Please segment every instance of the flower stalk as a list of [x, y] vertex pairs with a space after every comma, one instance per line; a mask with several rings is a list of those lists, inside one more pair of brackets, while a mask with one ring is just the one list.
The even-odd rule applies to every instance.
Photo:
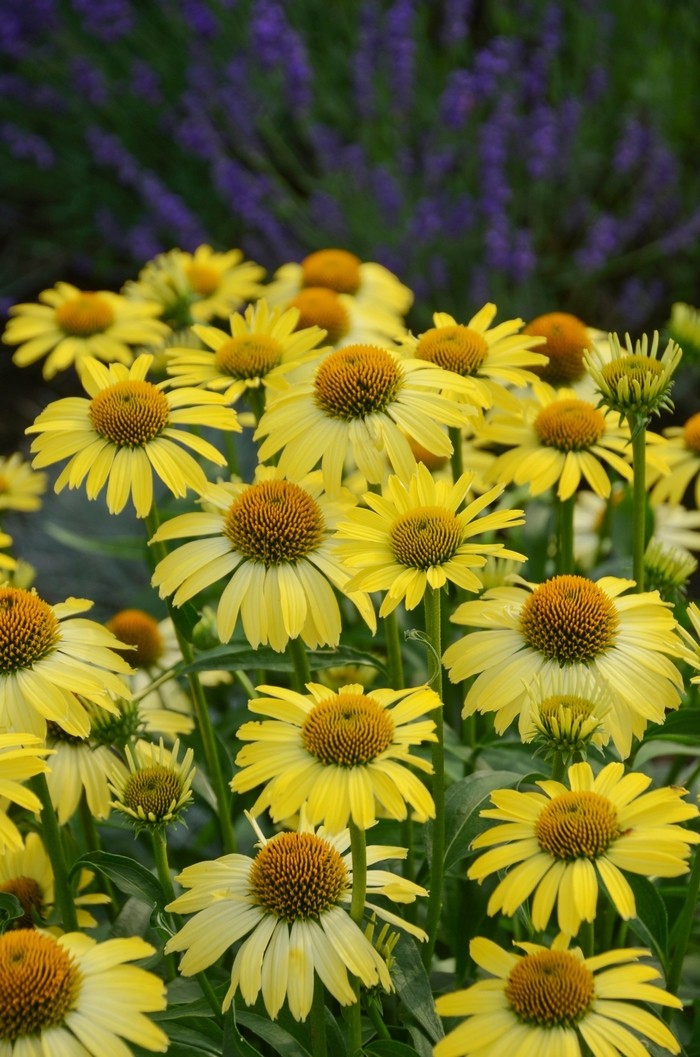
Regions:
[[568, 499], [559, 501], [558, 513], [559, 519], [558, 561], [560, 575], [572, 575], [574, 571], [574, 514], [576, 495], [575, 491]]
[[[350, 916], [357, 926], [362, 929], [366, 891], [367, 860], [366, 849], [366, 834], [350, 818], [349, 822], [353, 875], [353, 890], [350, 911]], [[351, 980], [357, 999], [356, 1003], [349, 1007], [347, 1012], [348, 1028], [348, 1052], [353, 1054], [362, 1047], [361, 1000], [360, 983], [357, 977], [352, 976]]]
[[641, 594], [644, 590], [644, 557], [646, 546], [645, 530], [646, 526], [646, 492], [645, 481], [646, 459], [646, 417], [631, 413], [628, 417], [632, 440], [634, 478], [633, 485], [633, 527], [632, 536], [633, 558], [633, 577], [636, 583], [636, 591]]
[[[432, 745], [432, 760], [433, 770], [432, 793], [435, 806], [435, 817], [432, 828], [432, 857], [430, 879], [430, 892], [427, 911], [426, 928], [428, 939], [422, 949], [423, 964], [429, 972], [437, 937], [442, 906], [442, 890], [444, 866], [445, 832], [444, 722], [441, 707], [434, 712], [437, 740]], [[440, 590], [427, 586], [424, 598], [426, 635], [428, 640], [428, 683], [442, 700], [441, 597]]]
[[45, 774], [41, 773], [30, 778], [28, 784], [41, 803], [40, 816], [44, 841], [54, 875], [55, 897], [60, 912], [63, 926], [66, 932], [74, 932], [78, 930], [77, 916], [59, 824], [51, 799]]

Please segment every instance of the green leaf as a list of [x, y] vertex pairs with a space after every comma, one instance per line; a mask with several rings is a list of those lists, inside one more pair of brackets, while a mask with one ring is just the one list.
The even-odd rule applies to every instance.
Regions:
[[393, 978], [399, 998], [408, 1012], [423, 1029], [434, 1043], [445, 1036], [442, 1024], [436, 1012], [430, 982], [421, 960], [418, 948], [412, 937], [402, 934], [401, 938], [394, 949], [393, 954], [394, 959]]
[[419, 1057], [416, 1050], [413, 1047], [401, 1042], [392, 1040], [375, 1040], [364, 1046], [365, 1052], [372, 1057]]
[[283, 1057], [310, 1057], [308, 1050], [290, 1034], [279, 1025], [256, 1014], [236, 1010], [236, 1021], [262, 1039]]
[[683, 707], [677, 711], [668, 714], [664, 723], [650, 725], [647, 729], [644, 740], [648, 742], [659, 738], [670, 739], [676, 737], [680, 740], [684, 736], [690, 737], [696, 741], [700, 741], [700, 708]]
[[0, 892], [0, 934], [3, 934], [9, 927], [13, 921], [23, 916], [24, 911], [17, 897], [10, 893], [4, 892]]
[[[187, 1050], [199, 1053], [211, 1054], [215, 1057], [220, 1057], [221, 1051], [220, 1030], [219, 1030], [219, 1041], [191, 1027], [174, 1022], [167, 1022], [163, 1027], [172, 1044], [181, 1046]], [[170, 1054], [173, 1049], [169, 1049]]]
[[686, 744], [682, 742], [669, 740], [653, 740], [642, 744], [635, 757], [635, 767], [641, 767], [644, 763], [661, 756], [675, 756], [675, 755], [696, 757], [700, 756], [700, 744]]
[[[178, 674], [186, 674], [197, 671], [250, 669], [259, 668], [279, 672], [293, 671], [293, 664], [285, 653], [279, 653], [268, 647], [261, 647], [253, 651], [247, 643], [225, 645], [197, 654], [195, 661], [189, 665], [177, 668]], [[369, 665], [385, 674], [386, 668], [374, 655], [348, 646], [342, 645], [334, 649], [307, 651], [307, 657], [311, 671], [330, 667], [348, 665]]]
[[84, 537], [72, 531], [49, 521], [45, 526], [46, 533], [53, 539], [69, 548], [83, 553], [120, 558], [126, 560], [145, 561], [146, 555], [146, 543], [144, 537], [112, 537], [100, 538]]
[[89, 852], [80, 857], [74, 864], [71, 871], [71, 877], [83, 867], [96, 868], [111, 879], [122, 892], [140, 899], [153, 909], [162, 910], [168, 900], [160, 882], [147, 868], [132, 858], [99, 850]]
[[334, 1057], [347, 1057], [347, 1047], [345, 1038], [336, 1019], [329, 1008], [325, 1007], [325, 1014], [328, 1053]]
[[194, 638], [194, 630], [199, 623], [201, 618], [199, 613], [193, 604], [188, 601], [181, 606], [174, 606], [170, 598], [166, 600], [167, 609], [175, 627], [189, 643], [192, 643]]
[[644, 876], [626, 873], [625, 875], [634, 893], [637, 913], [637, 917], [630, 920], [629, 927], [642, 941], [652, 947], [666, 974], [668, 970], [668, 921], [666, 908], [662, 898], [653, 884]]
[[420, 1057], [433, 1057], [433, 1045], [421, 1030], [415, 1025], [409, 1023], [407, 1026], [413, 1045]]
[[448, 869], [467, 855], [473, 838], [485, 827], [478, 815], [492, 791], [501, 788], [510, 788], [522, 781], [523, 775], [510, 771], [478, 771], [453, 784], [447, 791], [445, 801], [445, 869]]
[[223, 1045], [221, 1053], [222, 1057], [261, 1057], [260, 1052], [256, 1049], [241, 1036], [237, 1026], [235, 1006], [232, 1002], [225, 1020], [224, 1028]]

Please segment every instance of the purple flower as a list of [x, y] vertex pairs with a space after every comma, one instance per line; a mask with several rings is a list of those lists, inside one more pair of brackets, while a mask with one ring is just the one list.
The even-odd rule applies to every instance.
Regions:
[[347, 235], [347, 227], [344, 213], [338, 201], [331, 195], [323, 190], [317, 189], [310, 196], [308, 206], [310, 219], [323, 233], [339, 240], [345, 239]]
[[55, 156], [49, 144], [40, 136], [28, 131], [13, 123], [8, 122], [0, 125], [0, 140], [7, 145], [10, 155], [19, 160], [33, 162], [39, 169], [51, 169], [55, 163]]
[[385, 28], [385, 45], [388, 50], [389, 62], [389, 73], [392, 92], [391, 106], [398, 115], [405, 115], [411, 107], [414, 83], [416, 44], [413, 34], [415, 18], [415, 0], [396, 0], [386, 13]]
[[216, 35], [219, 25], [210, 8], [199, 0], [181, 0], [182, 15], [193, 32], [206, 39], [211, 38]]
[[575, 253], [574, 260], [578, 267], [585, 271], [593, 271], [602, 267], [613, 253], [617, 251], [620, 241], [618, 220], [609, 214], [603, 214], [594, 221], [589, 230], [584, 246]]
[[375, 168], [371, 176], [372, 191], [384, 223], [388, 226], [393, 226], [397, 221], [403, 205], [403, 197], [400, 185], [386, 166], [380, 165]]
[[464, 69], [455, 69], [449, 74], [447, 84], [441, 96], [439, 106], [441, 118], [447, 127], [456, 131], [463, 127], [476, 102], [476, 94], [471, 73]]
[[511, 245], [509, 223], [505, 212], [493, 216], [484, 232], [483, 239], [486, 264], [492, 269], [503, 272], [508, 271], [511, 261]]
[[530, 175], [538, 179], [545, 178], [552, 174], [553, 163], [559, 158], [559, 133], [557, 116], [553, 108], [547, 105], [538, 106], [531, 118], [528, 140], [528, 151], [527, 170]]
[[131, 65], [131, 80], [130, 85], [132, 93], [154, 107], [159, 106], [163, 100], [159, 75], [144, 61], [137, 59]]
[[626, 173], [639, 166], [650, 144], [650, 130], [637, 119], [628, 119], [624, 124], [622, 133], [615, 147], [613, 159], [613, 168], [615, 172]]
[[518, 285], [526, 281], [535, 269], [537, 264], [537, 259], [533, 245], [532, 234], [530, 230], [523, 228], [514, 232], [513, 243], [510, 264], [510, 273], [514, 282]]
[[3, 0], [2, 9], [0, 16], [0, 51], [16, 59], [22, 58], [30, 45], [43, 35], [51, 34], [57, 27], [57, 7], [56, 0]]
[[663, 236], [660, 242], [665, 253], [671, 254], [681, 250], [685, 250], [695, 246], [700, 238], [700, 206]]
[[92, 65], [82, 57], [77, 57], [72, 60], [71, 67], [73, 85], [77, 93], [82, 96], [93, 106], [103, 106], [108, 100], [107, 86], [103, 72]]
[[435, 198], [423, 197], [415, 205], [413, 214], [408, 225], [408, 237], [415, 243], [419, 245], [425, 245], [433, 241], [442, 231], [442, 218], [439, 204]]
[[285, 88], [292, 110], [299, 111], [306, 109], [311, 101], [311, 83], [313, 77], [302, 38], [289, 25], [283, 6], [276, 0], [255, 0], [250, 17], [249, 27], [251, 48], [265, 71], [281, 69], [285, 77]]
[[365, 0], [359, 11], [358, 41], [356, 50], [351, 63], [353, 92], [359, 116], [366, 120], [372, 117], [374, 109], [374, 99], [373, 82], [380, 50], [379, 15], [376, 0]]
[[440, 34], [441, 43], [448, 48], [455, 46], [465, 40], [468, 35], [468, 22], [473, 5], [473, 0], [445, 0], [443, 8], [442, 23]]
[[106, 43], [112, 43], [129, 33], [134, 26], [134, 15], [130, 3], [126, 0], [72, 0], [73, 10], [79, 15], [86, 30]]

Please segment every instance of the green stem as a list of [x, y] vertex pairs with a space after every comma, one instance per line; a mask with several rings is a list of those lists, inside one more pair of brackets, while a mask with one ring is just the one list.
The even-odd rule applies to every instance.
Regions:
[[[208, 708], [205, 693], [198, 673], [190, 672], [187, 677], [192, 697], [210, 779], [217, 799], [218, 815], [224, 853], [228, 854], [236, 852], [236, 842], [231, 815], [231, 798], [229, 789], [224, 778], [214, 730]], [[181, 653], [186, 666], [194, 662], [194, 653], [191, 645], [174, 625]], [[145, 521], [150, 540], [156, 534], [160, 523], [155, 502]], [[167, 551], [162, 541], [153, 545], [156, 559], [160, 561], [166, 556]]]
[[[700, 851], [696, 850], [688, 884], [686, 895], [677, 926], [678, 939], [674, 951], [666, 983], [666, 990], [675, 996], [678, 991], [686, 953], [691, 934], [700, 888]], [[666, 1020], [670, 1019], [671, 1013], [670, 1009], [665, 1011]]]
[[[366, 895], [366, 875], [367, 871], [366, 848], [366, 834], [350, 818], [349, 825], [351, 845], [353, 876], [353, 887], [350, 911], [350, 917], [361, 930], [363, 920]], [[358, 978], [352, 977], [352, 983], [357, 999], [356, 1003], [348, 1008], [348, 1049], [350, 1055], [362, 1048], [362, 1036], [360, 982]]]
[[375, 1030], [380, 1039], [391, 1040], [391, 1035], [382, 1018], [382, 1011], [379, 1000], [374, 998], [370, 998], [367, 1003], [367, 1007], [370, 1019]]
[[235, 438], [232, 431], [226, 430], [224, 434], [225, 449], [229, 473], [233, 476], [240, 477], [240, 464], [236, 442]]
[[66, 932], [74, 932], [78, 930], [78, 923], [71, 885], [69, 880], [67, 864], [58, 821], [51, 799], [45, 775], [41, 773], [31, 778], [28, 784], [41, 803], [40, 817], [44, 842], [54, 875], [55, 900], [60, 912], [63, 926]]
[[565, 775], [565, 766], [563, 754], [560, 750], [556, 750], [552, 760], [552, 774], [551, 776], [553, 781], [563, 782]]
[[311, 1014], [311, 1040], [313, 1057], [327, 1057], [326, 1021], [325, 1014], [325, 990], [322, 982], [316, 973], [314, 983], [314, 990]]
[[261, 418], [265, 410], [265, 390], [262, 386], [258, 388], [248, 388], [247, 395], [250, 406], [256, 420], [256, 425], [259, 424]]
[[[427, 910], [426, 927], [428, 938], [422, 949], [422, 960], [428, 972], [431, 965], [441, 916], [445, 842], [445, 785], [444, 762], [444, 735], [442, 707], [433, 710], [432, 715], [436, 723], [436, 733], [438, 740], [432, 744], [432, 760], [433, 770], [432, 793], [435, 806], [435, 817], [432, 828], [432, 858], [430, 880], [430, 891]], [[441, 625], [441, 592], [428, 586], [424, 597], [426, 633], [429, 641], [428, 654], [428, 668], [429, 684], [442, 700]]]
[[594, 953], [594, 922], [581, 921], [578, 937], [581, 948], [585, 957], [588, 958], [592, 957]]
[[305, 691], [306, 685], [312, 679], [305, 646], [300, 636], [294, 639], [290, 638], [288, 644], [288, 652], [293, 664], [297, 684], [296, 688], [302, 695]]
[[464, 471], [463, 466], [462, 448], [461, 427], [448, 427], [449, 438], [453, 447], [453, 452], [451, 458], [451, 462], [453, 474], [453, 481], [456, 482], [462, 475]]
[[390, 685], [393, 690], [403, 689], [405, 685], [403, 665], [397, 616], [395, 609], [384, 618], [385, 643], [387, 651]]
[[559, 573], [563, 575], [572, 575], [574, 571], [574, 515], [576, 492], [566, 500], [559, 501], [559, 530], [558, 553], [558, 563]]
[[234, 675], [244, 690], [248, 699], [255, 699], [258, 695], [253, 684], [244, 670], [235, 670]]
[[[83, 790], [79, 805], [81, 824], [86, 845], [89, 851], [101, 851], [101, 843], [95, 820], [87, 802], [85, 791]], [[114, 886], [108, 876], [96, 868], [100, 883], [111, 900], [111, 911], [110, 915], [112, 918], [119, 913], [120, 907]]]
[[633, 484], [633, 513], [632, 536], [633, 560], [633, 577], [636, 582], [636, 592], [640, 593], [644, 591], [644, 557], [646, 542], [645, 536], [646, 524], [646, 495], [645, 472], [646, 444], [646, 421], [640, 425], [636, 415], [629, 414], [628, 422], [633, 435], [636, 429], [639, 429], [632, 442], [634, 479]]

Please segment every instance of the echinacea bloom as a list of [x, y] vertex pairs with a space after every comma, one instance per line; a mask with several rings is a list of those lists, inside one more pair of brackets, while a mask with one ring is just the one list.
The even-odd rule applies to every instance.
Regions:
[[[42, 806], [39, 799], [33, 792], [22, 785], [27, 779], [46, 772], [48, 765], [43, 758], [50, 753], [49, 749], [43, 747], [41, 738], [25, 733], [2, 733], [0, 737], [0, 805], [6, 800], [28, 810], [38, 812]], [[15, 850], [22, 847], [22, 839], [16, 825], [9, 817], [3, 807], [0, 806], [0, 857], [8, 849]]]
[[613, 704], [608, 688], [586, 669], [566, 667], [549, 672], [543, 677], [535, 679], [525, 686], [530, 700], [530, 719], [521, 725], [521, 739], [527, 743], [535, 739], [543, 745], [549, 758], [556, 752], [561, 752], [566, 761], [576, 752], [585, 754], [590, 743], [601, 749], [609, 742], [609, 734], [605, 731], [603, 721]]
[[123, 656], [135, 670], [128, 678], [130, 690], [139, 699], [131, 705], [127, 701], [120, 704], [121, 716], [106, 716], [96, 723], [93, 717], [93, 731], [105, 745], [126, 739], [116, 737], [120, 724], [131, 724], [131, 729], [122, 731], [128, 738], [141, 731], [173, 738], [178, 735], [190, 733], [194, 726], [192, 702], [175, 677], [163, 682], [148, 693], [143, 692], [183, 659], [173, 624], [169, 616], [159, 622], [143, 610], [130, 608], [118, 611], [105, 625], [120, 642], [133, 648], [124, 650]]
[[678, 709], [683, 686], [680, 672], [670, 658], [680, 656], [682, 648], [671, 606], [661, 601], [657, 592], [628, 594], [635, 581], [606, 576], [595, 582], [580, 576], [558, 575], [538, 585], [526, 583], [492, 589], [475, 601], [462, 603], [451, 619], [458, 624], [487, 629], [470, 633], [446, 649], [442, 659], [454, 683], [479, 673], [465, 699], [463, 715], [493, 711], [496, 731], [501, 734], [518, 715], [521, 731], [528, 720], [525, 683], [561, 668], [591, 671], [609, 690], [613, 705], [603, 721], [623, 759], [630, 754], [632, 736], [641, 737], [648, 722], [663, 723], [666, 709]]
[[[259, 467], [253, 484], [210, 485], [203, 498], [213, 512], [178, 515], [161, 526], [154, 537], [155, 541], [203, 536], [172, 551], [156, 568], [152, 582], [163, 598], [174, 593], [173, 604], [179, 606], [212, 583], [232, 573], [220, 599], [217, 614], [217, 628], [221, 642], [229, 642], [240, 613], [245, 635], [253, 648], [269, 643], [278, 653], [285, 649], [290, 638], [300, 637], [312, 650], [319, 645], [338, 645], [342, 620], [333, 586], [342, 591], [351, 578], [334, 553], [331, 532], [354, 499], [345, 491], [332, 501], [324, 492], [321, 473], [312, 473], [298, 483], [278, 479], [275, 467]], [[373, 632], [377, 626], [371, 601], [366, 594], [353, 591], [349, 596]]]
[[677, 302], [672, 305], [670, 319], [666, 325], [666, 329], [669, 334], [683, 349], [686, 356], [696, 363], [700, 355], [700, 313], [696, 307], [683, 302]]
[[311, 824], [323, 821], [329, 832], [339, 832], [352, 820], [360, 829], [367, 829], [376, 819], [379, 804], [386, 815], [401, 821], [407, 817], [407, 803], [414, 809], [414, 817], [424, 822], [436, 814], [431, 794], [406, 765], [414, 766], [431, 775], [432, 765], [409, 752], [411, 745], [437, 741], [434, 721], [421, 716], [443, 705], [437, 694], [426, 686], [402, 690], [373, 689], [366, 692], [361, 684], [350, 684], [335, 691], [317, 683], [307, 683], [308, 695], [274, 686], [259, 686], [262, 696], [249, 700], [249, 710], [272, 718], [263, 722], [246, 722], [238, 729], [237, 738], [253, 743], [240, 749], [235, 764], [241, 768], [230, 783], [233, 790], [241, 793], [267, 782], [252, 811], [256, 815], [268, 807], [274, 822], [293, 816], [305, 801]]
[[471, 959], [493, 978], [481, 979], [469, 988], [436, 998], [436, 1011], [442, 1016], [468, 1018], [434, 1046], [434, 1057], [466, 1057], [475, 1053], [482, 1057], [502, 1057], [506, 1052], [518, 1057], [530, 1054], [540, 1057], [582, 1057], [582, 1052], [590, 1052], [596, 1057], [641, 1057], [647, 1050], [630, 1028], [677, 1055], [681, 1048], [669, 1028], [657, 1017], [635, 1003], [648, 1002], [678, 1009], [683, 1007], [679, 999], [649, 982], [660, 979], [661, 974], [651, 966], [636, 964], [640, 957], [650, 957], [649, 950], [630, 948], [611, 950], [586, 959], [578, 948], [568, 951], [569, 939], [559, 935], [549, 948], [531, 943], [518, 943], [525, 956], [509, 953], [490, 940], [479, 936], [470, 942]]
[[2, 553], [2, 549], [11, 547], [13, 542], [12, 537], [8, 534], [0, 531], [0, 576], [4, 572], [13, 572], [17, 567], [17, 561], [9, 554]]
[[230, 317], [230, 334], [216, 327], [196, 325], [192, 328], [207, 348], [203, 350], [192, 348], [172, 348], [167, 351], [168, 363], [167, 370], [174, 386], [202, 386], [215, 391], [225, 391], [226, 402], [235, 402], [249, 389], [280, 386], [283, 376], [305, 359], [318, 356], [326, 332], [316, 326], [299, 329], [299, 311], [295, 307], [283, 312], [278, 308], [269, 309], [264, 297], [254, 305], [249, 305], [244, 315], [237, 313]]
[[[700, 671], [700, 645], [686, 629], [679, 625], [679, 629], [684, 641], [684, 647], [682, 659], [697, 671]], [[687, 608], [687, 615], [699, 640], [700, 638], [700, 610], [695, 602], [691, 602]], [[700, 675], [695, 675], [689, 681], [693, 684], [700, 684]]]
[[165, 1010], [167, 1002], [164, 982], [153, 973], [126, 963], [147, 958], [155, 954], [155, 949], [139, 937], [110, 939], [100, 943], [78, 932], [68, 933], [56, 938], [46, 932], [34, 929], [10, 930], [0, 937], [0, 1046], [5, 1057], [118, 1057], [131, 1057], [131, 1051], [124, 1040], [151, 1051], [166, 1052], [169, 1041], [162, 1029], [143, 1014]]
[[215, 252], [207, 245], [200, 245], [193, 254], [177, 249], [159, 255], [145, 265], [136, 281], [128, 281], [122, 290], [132, 304], [144, 300], [158, 303], [159, 313], [176, 326], [182, 326], [192, 319], [199, 323], [205, 323], [214, 318], [226, 318], [243, 303], [257, 299], [263, 291], [260, 281], [264, 278], [265, 269], [251, 261], [243, 261], [243, 252], [236, 248], [223, 253]]
[[[238, 990], [248, 1006], [255, 1002], [260, 991], [269, 1017], [276, 1019], [286, 997], [292, 1017], [303, 1022], [311, 1009], [314, 987], [314, 971], [342, 1006], [352, 1005], [358, 1000], [346, 974], [353, 973], [367, 987], [381, 986], [386, 992], [394, 989], [385, 961], [343, 907], [351, 902], [353, 878], [349, 831], [333, 835], [322, 829], [315, 833], [302, 810], [298, 832], [280, 832], [268, 840], [254, 823], [260, 844], [254, 859], [237, 853], [189, 866], [176, 879], [188, 890], [165, 909], [175, 912], [196, 914], [166, 945], [165, 952], [186, 951], [178, 969], [186, 977], [206, 969], [239, 940], [247, 936], [234, 958], [230, 987], [222, 1005], [226, 1012]], [[367, 847], [367, 895], [382, 895], [396, 902], [411, 903], [426, 890], [388, 871], [370, 869], [375, 863], [388, 858], [405, 858], [405, 848]], [[383, 908], [366, 901], [369, 912], [425, 941], [426, 933]]]
[[130, 698], [127, 684], [115, 673], [130, 674], [131, 668], [115, 650], [119, 646], [115, 637], [100, 624], [77, 616], [92, 607], [92, 601], [73, 598], [51, 606], [34, 591], [6, 586], [0, 586], [0, 727], [29, 732], [43, 738], [46, 734], [46, 721], [52, 721], [70, 734], [86, 737], [90, 728], [88, 714], [76, 694], [111, 712], [115, 710], [109, 694]]
[[[632, 480], [632, 468], [623, 456], [631, 451], [629, 429], [616, 412], [598, 408], [592, 403], [578, 399], [572, 389], [555, 390], [543, 385], [538, 387], [534, 399], [522, 401], [518, 413], [495, 413], [479, 433], [480, 440], [509, 447], [494, 462], [489, 473], [490, 478], [504, 485], [513, 482], [517, 485], [529, 484], [530, 495], [538, 495], [557, 484], [557, 497], [563, 501], [571, 497], [578, 488], [583, 476], [595, 493], [604, 498], [611, 494], [611, 482], [605, 467], [606, 463], [627, 480]], [[647, 461], [666, 469], [648, 445], [662, 440], [651, 433], [647, 435]]]
[[549, 359], [545, 365], [531, 368], [534, 374], [551, 386], [572, 386], [585, 378], [586, 368], [584, 361], [584, 352], [593, 348], [593, 340], [602, 333], [588, 327], [578, 318], [570, 313], [560, 312], [552, 312], [538, 316], [523, 327], [522, 334], [542, 337], [545, 341], [537, 350]]
[[[46, 744], [53, 752], [50, 769], [46, 776], [50, 796], [60, 825], [65, 825], [77, 810], [83, 794], [92, 817], [103, 820], [109, 817], [112, 798], [109, 783], [115, 770], [121, 770], [126, 777], [127, 771], [119, 756], [110, 746], [101, 743], [88, 735], [82, 737], [66, 733], [59, 725], [47, 720]], [[95, 715], [91, 711], [90, 718], [92, 727], [96, 726]], [[117, 720], [120, 716], [105, 712], [107, 718]], [[113, 706], [119, 711], [116, 701]]]
[[587, 369], [596, 384], [602, 402], [609, 408], [621, 414], [647, 417], [653, 413], [658, 414], [665, 409], [674, 409], [669, 395], [673, 384], [673, 376], [682, 356], [682, 350], [673, 340], [669, 341], [660, 359], [658, 358], [659, 342], [658, 332], [654, 332], [651, 347], [646, 333], [633, 347], [629, 334], [625, 335], [626, 341], [624, 350], [617, 334], [609, 334], [610, 359], [605, 362], [599, 351], [595, 347], [592, 354], [587, 352], [584, 357]]
[[407, 313], [413, 301], [412, 292], [398, 280], [394, 274], [378, 263], [362, 262], [353, 254], [343, 249], [323, 249], [310, 254], [300, 263], [287, 263], [278, 269], [269, 285], [265, 287], [265, 294], [270, 304], [285, 307], [306, 288], [320, 288], [340, 294], [351, 295], [359, 306], [378, 309], [397, 317], [402, 317]]
[[81, 291], [68, 283], [61, 282], [39, 294], [41, 304], [27, 303], [15, 305], [9, 310], [11, 317], [2, 338], [4, 344], [19, 345], [12, 362], [21, 367], [27, 366], [49, 353], [42, 370], [46, 380], [75, 363], [81, 370], [84, 358], [91, 357], [108, 363], [117, 362], [128, 367], [133, 361], [133, 346], [158, 342], [170, 332], [168, 326], [154, 317], [160, 316], [161, 306], [151, 300], [133, 302], [118, 294], [107, 291], [91, 292]]
[[422, 462], [406, 485], [391, 475], [384, 497], [369, 492], [363, 497], [369, 509], [358, 507], [348, 512], [348, 520], [337, 525], [338, 552], [349, 569], [356, 572], [348, 588], [370, 592], [381, 590], [386, 592], [379, 614], [386, 617], [404, 599], [407, 611], [415, 608], [423, 598], [427, 587], [438, 589], [450, 581], [469, 591], [480, 592], [482, 584], [472, 570], [484, 566], [487, 555], [498, 555], [519, 561], [525, 560], [523, 555], [506, 549], [504, 544], [471, 542], [475, 536], [524, 524], [521, 510], [497, 510], [480, 517], [481, 512], [502, 493], [502, 487], [496, 487], [459, 510], [469, 491], [474, 474], [464, 473], [454, 485], [444, 481], [436, 482]]
[[650, 591], [657, 590], [664, 601], [676, 604], [683, 600], [686, 594], [686, 586], [698, 567], [698, 560], [685, 550], [670, 546], [652, 537], [649, 542], [644, 553], [644, 579], [646, 589]]
[[698, 817], [698, 808], [682, 799], [686, 791], [673, 786], [646, 792], [653, 779], [641, 773], [625, 773], [623, 763], [608, 763], [595, 778], [589, 763], [574, 763], [568, 770], [569, 787], [554, 780], [536, 782], [545, 794], [500, 789], [491, 793], [492, 808], [482, 811], [480, 816], [506, 823], [483, 831], [471, 842], [474, 849], [490, 848], [469, 867], [468, 878], [482, 882], [488, 875], [511, 867], [491, 895], [487, 909], [489, 916], [501, 912], [510, 916], [532, 895], [531, 918], [536, 932], [546, 929], [556, 904], [559, 929], [571, 937], [577, 935], [582, 921], [591, 922], [595, 919], [599, 885], [602, 880], [620, 916], [626, 921], [636, 916], [635, 896], [624, 873], [671, 878], [687, 873], [691, 844], [700, 842], [700, 835], [676, 824]]
[[489, 408], [494, 404], [514, 410], [518, 405], [518, 399], [504, 387], [510, 385], [521, 387], [537, 379], [532, 369], [546, 366], [547, 360], [538, 347], [544, 344], [544, 338], [530, 335], [521, 330], [524, 321], [517, 319], [505, 321], [490, 329], [497, 311], [496, 304], [488, 303], [466, 324], [459, 324], [450, 314], [437, 312], [433, 316], [434, 327], [415, 337], [412, 333], [397, 339], [410, 357], [429, 362], [451, 374], [471, 382], [466, 396], [463, 390], [452, 394], [448, 388], [446, 394], [484, 408]]
[[401, 318], [376, 306], [359, 303], [352, 295], [336, 292], [326, 287], [305, 287], [284, 307], [296, 310], [299, 314], [297, 330], [320, 328], [325, 331], [327, 344], [336, 349], [359, 343], [370, 344], [393, 348], [395, 338], [405, 330]]
[[32, 470], [30, 464], [24, 460], [20, 453], [15, 453], [8, 458], [0, 456], [0, 511], [11, 510], [26, 512], [32, 512], [40, 509], [42, 504], [40, 497], [46, 490], [47, 482], [47, 474]]
[[[40, 837], [35, 833], [29, 833], [21, 846], [0, 856], [0, 893], [9, 893], [17, 898], [24, 914], [9, 924], [11, 929], [31, 929], [35, 927], [35, 913], [40, 920], [49, 918], [54, 902], [54, 877], [51, 863]], [[109, 896], [102, 893], [82, 893], [84, 889], [94, 880], [94, 873], [82, 869], [74, 898], [78, 924], [81, 929], [96, 927], [97, 921], [84, 907], [110, 903]]]
[[175, 741], [171, 750], [166, 749], [161, 738], [158, 746], [143, 740], [137, 741], [133, 754], [128, 744], [125, 749], [129, 772], [121, 768], [114, 768], [110, 787], [116, 798], [112, 803], [113, 807], [135, 822], [138, 828], [144, 827], [159, 828], [179, 821], [181, 812], [192, 800], [191, 787], [195, 774], [193, 749], [189, 748], [179, 762], [179, 741]]
[[667, 441], [664, 451], [664, 457], [668, 464], [670, 471], [667, 475], [658, 472], [650, 476], [650, 483], [654, 485], [649, 496], [654, 507], [665, 502], [674, 507], [681, 504], [687, 489], [694, 483], [694, 494], [696, 506], [700, 511], [700, 411], [690, 417], [682, 427], [670, 427], [664, 430]]
[[415, 471], [416, 461], [406, 434], [435, 455], [452, 455], [452, 444], [440, 425], [460, 427], [468, 423], [466, 416], [477, 412], [471, 404], [456, 404], [440, 395], [441, 390], [459, 391], [467, 397], [471, 391], [471, 380], [452, 375], [424, 360], [408, 359], [390, 350], [372, 345], [350, 345], [299, 368], [294, 385], [270, 402], [253, 439], [265, 438], [258, 452], [263, 462], [282, 449], [278, 466], [280, 475], [297, 481], [321, 461], [326, 490], [333, 497], [339, 492], [346, 457], [350, 454], [369, 483], [381, 483], [385, 474], [384, 452], [397, 475], [406, 480]]
[[146, 518], [152, 508], [154, 471], [176, 497], [185, 497], [188, 487], [201, 493], [207, 485], [207, 477], [198, 462], [180, 444], [221, 467], [227, 459], [205, 439], [177, 427], [195, 425], [240, 432], [241, 428], [224, 395], [188, 387], [164, 393], [165, 382], [156, 384], [144, 380], [154, 357], [142, 354], [129, 369], [117, 363], [108, 368], [88, 357], [83, 363], [81, 380], [91, 399], [72, 397], [50, 403], [25, 432], [39, 434], [30, 447], [36, 455], [33, 466], [44, 467], [70, 457], [54, 485], [57, 493], [65, 487], [78, 488], [86, 478], [87, 498], [95, 500], [107, 482], [107, 507], [115, 515], [123, 510], [131, 494], [137, 517]]

